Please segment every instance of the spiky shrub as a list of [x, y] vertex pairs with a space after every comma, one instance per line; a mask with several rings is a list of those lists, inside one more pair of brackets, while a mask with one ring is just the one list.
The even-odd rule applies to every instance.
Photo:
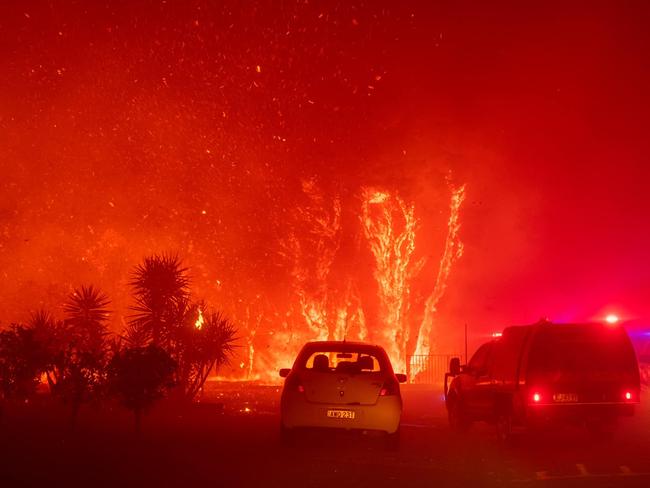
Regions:
[[200, 328], [196, 326], [199, 310], [206, 310], [205, 304], [195, 304], [186, 308], [186, 313], [174, 344], [174, 356], [178, 362], [177, 381], [182, 397], [188, 400], [195, 398], [201, 390], [211, 371], [216, 371], [223, 365], [228, 363], [234, 351], [236, 338], [236, 330], [233, 324], [222, 314], [216, 311], [206, 311], [203, 315], [204, 319]]
[[226, 363], [233, 352], [235, 337], [235, 329], [231, 322], [218, 312], [206, 312], [203, 324], [197, 328], [197, 319], [200, 311], [207, 311], [204, 303], [192, 303], [190, 298], [188, 269], [182, 265], [181, 259], [174, 255], [154, 255], [144, 259], [143, 263], [136, 267], [131, 282], [135, 304], [129, 322], [129, 335], [137, 338], [138, 344], [142, 346], [152, 344], [165, 350], [176, 363], [177, 369], [174, 376], [177, 398], [185, 400], [191, 400], [196, 397], [211, 371]]
[[105, 383], [106, 369], [109, 357], [109, 332], [107, 328], [109, 313], [107, 308], [109, 301], [106, 295], [92, 285], [79, 287], [72, 292], [64, 305], [65, 319], [62, 323], [51, 327], [52, 335], [50, 342], [58, 346], [58, 351], [55, 355], [49, 370], [49, 379], [52, 391], [71, 407], [71, 428], [75, 424], [78, 412], [82, 404], [99, 398], [102, 394]]
[[157, 401], [165, 396], [167, 392], [174, 384], [174, 373], [176, 369], [176, 363], [166, 351], [155, 345], [139, 346], [128, 342], [125, 347], [116, 350], [107, 368], [109, 390], [123, 405], [134, 413], [135, 426], [136, 432], [140, 432], [141, 419], [143, 414]]
[[129, 318], [129, 323], [134, 330], [138, 331], [141, 341], [146, 342], [150, 341], [162, 347], [168, 346], [173, 331], [178, 325], [179, 318], [178, 313], [182, 311], [189, 299], [189, 278], [187, 270], [176, 255], [155, 254], [144, 258], [143, 262], [135, 267], [130, 283], [135, 303], [131, 309], [133, 313]]

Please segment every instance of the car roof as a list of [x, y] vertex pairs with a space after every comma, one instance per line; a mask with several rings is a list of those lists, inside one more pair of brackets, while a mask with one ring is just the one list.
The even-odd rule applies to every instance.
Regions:
[[302, 353], [308, 353], [311, 351], [325, 351], [327, 350], [345, 352], [360, 352], [386, 355], [386, 352], [384, 348], [378, 345], [370, 343], [357, 341], [312, 341], [306, 343], [301, 350]]
[[307, 342], [304, 346], [304, 348], [311, 347], [326, 347], [339, 348], [343, 347], [352, 349], [361, 347], [364, 348], [374, 348], [384, 350], [380, 345], [365, 342], [357, 341], [327, 341], [313, 341]]
[[[508, 326], [504, 328], [503, 333], [510, 329], [535, 328], [560, 328], [577, 327], [592, 328], [613, 327], [606, 324], [599, 322], [573, 322], [557, 323], [546, 320], [543, 320], [533, 324]], [[621, 327], [619, 326], [615, 326], [612, 328]]]

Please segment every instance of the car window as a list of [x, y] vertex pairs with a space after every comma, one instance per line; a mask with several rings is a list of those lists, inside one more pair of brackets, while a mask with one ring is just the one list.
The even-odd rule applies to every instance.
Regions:
[[470, 369], [476, 372], [482, 371], [486, 370], [490, 354], [492, 347], [492, 343], [482, 344], [475, 353], [470, 360], [469, 365]]
[[490, 356], [489, 365], [490, 376], [498, 380], [512, 383], [518, 381], [519, 367], [523, 355], [525, 346], [530, 334], [531, 326], [516, 326], [505, 329], [501, 338], [497, 339], [494, 343]]
[[365, 352], [359, 352], [322, 350], [312, 352], [300, 366], [305, 369], [322, 372], [343, 373], [372, 373], [382, 371], [381, 362], [376, 356]]

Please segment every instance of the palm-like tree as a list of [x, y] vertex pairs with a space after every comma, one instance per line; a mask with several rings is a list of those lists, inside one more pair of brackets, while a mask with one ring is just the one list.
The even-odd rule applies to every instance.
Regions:
[[[135, 302], [126, 332], [128, 341], [142, 347], [152, 344], [166, 351], [177, 366], [174, 373], [177, 397], [186, 400], [192, 400], [200, 390], [211, 371], [228, 362], [234, 348], [235, 329], [230, 321], [217, 312], [207, 312], [207, 306], [202, 302], [193, 302], [190, 298], [188, 269], [184, 267], [177, 255], [153, 255], [144, 259], [143, 263], [135, 268], [130, 284], [133, 290]], [[201, 326], [196, 325], [200, 313], [205, 314]]]
[[65, 322], [69, 329], [76, 348], [86, 351], [99, 352], [106, 347], [106, 337], [108, 333], [106, 325], [109, 315], [109, 311], [106, 307], [110, 302], [106, 295], [93, 285], [80, 287], [72, 292], [64, 306], [66, 318]]
[[41, 309], [32, 313], [27, 324], [34, 332], [34, 337], [36, 342], [39, 346], [39, 350], [42, 355], [41, 361], [43, 366], [50, 389], [54, 392], [60, 377], [63, 373], [64, 356], [64, 351], [67, 340], [66, 336], [64, 323], [55, 319], [48, 311]]
[[83, 286], [73, 291], [64, 307], [68, 323], [76, 325], [80, 325], [84, 326], [89, 324], [100, 325], [105, 323], [108, 318], [109, 312], [106, 307], [110, 302], [107, 296], [97, 288], [92, 285], [87, 286]]
[[56, 391], [71, 407], [71, 428], [74, 427], [79, 409], [83, 403], [99, 396], [105, 383], [105, 377], [109, 346], [107, 322], [109, 315], [107, 306], [110, 302], [107, 296], [97, 288], [91, 285], [81, 287], [73, 291], [64, 305], [65, 319], [62, 334], [64, 340], [60, 362], [57, 368], [58, 372]]
[[140, 335], [146, 335], [150, 341], [157, 345], [166, 346], [169, 340], [169, 331], [178, 325], [179, 309], [183, 310], [189, 299], [189, 281], [188, 271], [177, 255], [165, 254], [155, 254], [146, 258], [134, 270], [130, 284], [133, 290], [135, 305], [130, 308], [134, 312], [129, 318], [129, 322], [132, 327], [140, 329]]
[[[207, 311], [204, 304], [196, 304], [190, 308], [184, 329], [183, 353], [179, 358], [178, 378], [177, 382], [183, 389], [183, 394], [186, 399], [191, 400], [197, 395], [211, 372], [216, 371], [222, 366], [228, 364], [235, 348], [236, 334], [236, 329], [231, 321], [218, 311]], [[195, 327], [199, 310], [206, 310], [203, 314], [204, 321], [200, 328]]]

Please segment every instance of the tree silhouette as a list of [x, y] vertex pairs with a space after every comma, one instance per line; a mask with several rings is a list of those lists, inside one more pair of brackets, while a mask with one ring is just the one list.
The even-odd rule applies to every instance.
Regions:
[[55, 356], [50, 370], [52, 391], [71, 407], [70, 428], [74, 429], [81, 404], [100, 397], [104, 383], [109, 350], [108, 331], [106, 324], [109, 314], [106, 307], [109, 303], [108, 297], [92, 285], [82, 287], [73, 291], [64, 305], [65, 319], [62, 325], [53, 327], [51, 342], [59, 346], [59, 351]]
[[[160, 347], [168, 353], [177, 365], [174, 377], [175, 381], [177, 398], [187, 401], [193, 399], [197, 395], [211, 371], [227, 362], [233, 351], [235, 338], [235, 329], [231, 322], [218, 312], [207, 312], [205, 303], [193, 303], [190, 299], [188, 270], [176, 255], [153, 255], [144, 259], [143, 263], [136, 267], [131, 282], [135, 303], [129, 322], [129, 335], [136, 338], [139, 346], [150, 344]], [[199, 325], [199, 316], [203, 316], [203, 320]]]
[[41, 355], [40, 360], [51, 391], [54, 392], [64, 361], [66, 340], [64, 323], [56, 320], [48, 311], [41, 309], [31, 314], [28, 322], [28, 326], [33, 332], [37, 349]]
[[36, 340], [33, 328], [13, 323], [9, 329], [0, 332], [0, 400], [5, 402], [13, 399], [20, 400], [28, 400], [36, 391], [39, 381], [39, 377], [44, 368], [43, 354], [39, 345]]
[[135, 267], [130, 284], [133, 290], [135, 305], [130, 309], [134, 312], [130, 317], [129, 323], [133, 328], [137, 329], [142, 338], [162, 347], [169, 345], [171, 331], [178, 325], [179, 319], [178, 312], [183, 310], [189, 298], [189, 278], [186, 269], [176, 255], [157, 254], [143, 258], [143, 262]]
[[[229, 362], [235, 347], [236, 330], [233, 324], [219, 312], [213, 311], [202, 312], [207, 307], [202, 303], [189, 306], [179, 332], [179, 339], [176, 343], [177, 347], [175, 355], [178, 363], [177, 382], [182, 395], [187, 401], [195, 398], [203, 386], [210, 372]], [[199, 328], [197, 324], [199, 317], [203, 317], [203, 321]]]
[[173, 375], [176, 368], [176, 364], [167, 352], [152, 343], [145, 347], [130, 344], [115, 352], [108, 366], [108, 382], [111, 393], [119, 398], [120, 402], [134, 413], [135, 426], [136, 432], [140, 432], [142, 414], [158, 400], [164, 397], [167, 390], [173, 386]]

